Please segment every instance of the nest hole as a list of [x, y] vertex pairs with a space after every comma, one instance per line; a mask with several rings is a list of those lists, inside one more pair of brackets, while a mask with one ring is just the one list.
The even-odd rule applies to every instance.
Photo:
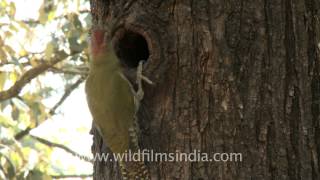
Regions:
[[145, 38], [140, 34], [132, 31], [126, 30], [125, 30], [119, 35], [120, 36], [116, 39], [115, 46], [116, 53], [120, 60], [122, 64], [123, 65], [130, 68], [136, 68], [138, 65], [140, 61], [147, 61], [149, 57], [150, 53], [149, 54], [148, 44]]

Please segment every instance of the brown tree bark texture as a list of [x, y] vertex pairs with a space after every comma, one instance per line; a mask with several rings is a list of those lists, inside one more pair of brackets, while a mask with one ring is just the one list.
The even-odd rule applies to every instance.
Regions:
[[[146, 63], [145, 74], [154, 81], [155, 86], [145, 85], [145, 99], [143, 100], [148, 116], [143, 122], [142, 147], [159, 152], [174, 152], [178, 150], [189, 153], [195, 149], [208, 153], [219, 152], [239, 152], [243, 154], [243, 162], [166, 162], [148, 163], [154, 179], [175, 179], [180, 180], [198, 179], [209, 180], [286, 179], [295, 180], [320, 179], [320, 63], [320, 0], [314, 0], [196, 0], [185, 1], [173, 0], [158, 0], [148, 1], [144, 0], [118, 1], [91, 0], [91, 4], [94, 27], [99, 20], [106, 24], [116, 18], [120, 19], [123, 28], [140, 34], [147, 40], [151, 58]], [[94, 166], [94, 179], [120, 179], [116, 164], [109, 162], [97, 162]], [[93, 154], [107, 151], [98, 134], [94, 131]]]

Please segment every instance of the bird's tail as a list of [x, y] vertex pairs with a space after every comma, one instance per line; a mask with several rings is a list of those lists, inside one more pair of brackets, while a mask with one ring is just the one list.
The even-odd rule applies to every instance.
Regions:
[[120, 162], [121, 171], [123, 178], [123, 180], [151, 180], [149, 171], [143, 161], [138, 161], [122, 162], [124, 161]]
[[[119, 163], [120, 165], [122, 176], [123, 176], [123, 180], [150, 180], [150, 174], [148, 169], [144, 162], [144, 158], [140, 159], [135, 159], [132, 157], [128, 159], [125, 159], [128, 161], [122, 161]], [[139, 127], [137, 123], [136, 118], [133, 125], [133, 126], [129, 128], [130, 143], [129, 145], [130, 151], [129, 155], [133, 155], [140, 152], [139, 149], [138, 137], [139, 131]]]

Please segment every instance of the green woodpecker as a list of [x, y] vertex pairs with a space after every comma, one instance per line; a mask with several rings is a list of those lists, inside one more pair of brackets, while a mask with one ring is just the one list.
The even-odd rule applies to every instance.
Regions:
[[[129, 151], [127, 150], [138, 151], [137, 131], [136, 118], [136, 113], [139, 107], [139, 103], [143, 96], [143, 93], [141, 85], [141, 80], [150, 81], [141, 75], [142, 67], [142, 63], [139, 64], [137, 74], [139, 90], [136, 94], [132, 86], [122, 73], [122, 72], [119, 60], [114, 51], [110, 38], [105, 39], [106, 35], [105, 30], [98, 29], [96, 30], [92, 30], [91, 47], [91, 58], [89, 75], [86, 82], [86, 90], [88, 105], [93, 118], [94, 123], [103, 139], [113, 153], [124, 153]], [[120, 161], [121, 170], [123, 179], [150, 179], [150, 176], [144, 162]]]

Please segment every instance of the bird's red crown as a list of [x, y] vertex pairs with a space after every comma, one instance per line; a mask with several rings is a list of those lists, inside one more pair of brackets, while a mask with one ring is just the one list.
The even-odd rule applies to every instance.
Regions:
[[103, 52], [105, 45], [104, 39], [105, 33], [105, 31], [103, 30], [97, 29], [99, 30], [94, 30], [92, 31], [91, 46], [91, 50], [93, 55], [97, 55], [102, 52]]

